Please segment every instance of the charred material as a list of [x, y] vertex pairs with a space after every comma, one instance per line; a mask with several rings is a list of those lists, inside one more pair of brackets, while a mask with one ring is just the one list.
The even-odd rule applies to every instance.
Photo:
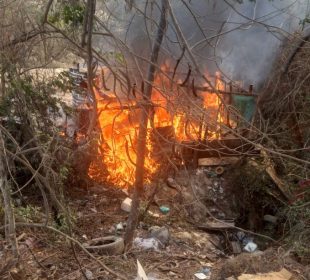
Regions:
[[163, 127], [158, 127], [153, 129], [151, 136], [151, 141], [153, 145], [152, 156], [155, 160], [155, 161], [159, 162], [165, 158], [169, 157], [170, 158], [172, 156], [176, 139], [175, 138], [175, 131], [173, 126], [167, 126]]
[[[244, 155], [256, 155], [260, 152], [250, 143], [244, 140], [236, 138], [237, 139], [218, 139], [202, 141], [198, 142], [188, 141], [182, 141], [182, 147], [180, 152], [180, 156], [186, 165], [191, 163], [197, 166], [198, 158], [223, 157], [234, 157]], [[194, 157], [195, 162], [191, 161]]]

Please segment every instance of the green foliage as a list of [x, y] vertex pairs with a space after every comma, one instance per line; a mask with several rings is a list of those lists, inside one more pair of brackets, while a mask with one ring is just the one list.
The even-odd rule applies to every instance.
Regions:
[[42, 217], [40, 210], [41, 210], [40, 207], [28, 205], [25, 207], [18, 207], [13, 210], [15, 210], [15, 214], [17, 217], [19, 219], [23, 221], [28, 223], [37, 222], [41, 222], [40, 217]]
[[119, 52], [109, 52], [105, 54], [106, 58], [109, 59], [114, 59], [115, 61], [116, 62], [121, 64], [124, 65], [126, 64], [126, 62], [125, 58], [123, 54]]
[[79, 5], [65, 5], [63, 9], [62, 16], [63, 14], [63, 19], [66, 24], [73, 25], [75, 26], [79, 24], [82, 24], [84, 16], [84, 7], [83, 7]]
[[59, 175], [62, 182], [64, 182], [68, 179], [70, 172], [70, 168], [68, 166], [64, 165], [62, 165], [59, 170]]
[[85, 10], [85, 6], [83, 6], [78, 3], [77, 3], [73, 5], [66, 4], [58, 8], [60, 9], [56, 11], [48, 17], [48, 21], [54, 24], [57, 24], [64, 27], [77, 27], [81, 25], [83, 23]]
[[[72, 86], [66, 74], [62, 73], [56, 76], [45, 75], [38, 77], [34, 74], [28, 74], [19, 75], [18, 71], [10, 72], [6, 81], [7, 89], [6, 94], [2, 99], [0, 103], [0, 115], [3, 121], [2, 123], [16, 141], [12, 141], [10, 137], [5, 137], [5, 144], [7, 149], [13, 154], [17, 151], [16, 143], [24, 150], [30, 149], [29, 152], [24, 153], [31, 166], [35, 169], [39, 168], [42, 163], [42, 154], [48, 158], [48, 164], [50, 172], [46, 175], [58, 196], [68, 176], [69, 170], [65, 165], [68, 158], [64, 157], [58, 157], [59, 151], [63, 153], [62, 147], [66, 147], [66, 155], [71, 147], [70, 139], [63, 138], [60, 134], [56, 122], [60, 116], [60, 109], [69, 114], [72, 109], [68, 107], [61, 99], [59, 92], [64, 92]], [[32, 175], [28, 167], [12, 158], [14, 166], [14, 174], [18, 177], [15, 181], [21, 186], [26, 183], [30, 179]], [[33, 209], [28, 207], [17, 209], [18, 215], [26, 218], [22, 220], [32, 220], [32, 215], [37, 209]], [[39, 193], [34, 181], [29, 184], [28, 190], [32, 185], [34, 191]], [[42, 168], [38, 170], [41, 172]]]
[[[23, 125], [29, 125], [28, 121], [25, 117], [23, 109], [28, 109], [28, 115], [33, 118], [34, 124], [37, 124], [38, 133], [42, 132], [46, 133], [54, 128], [54, 124], [51, 117], [54, 116], [59, 116], [59, 109], [62, 108], [65, 112], [70, 113], [71, 110], [67, 106], [56, 94], [57, 91], [65, 91], [71, 88], [71, 84], [65, 73], [60, 73], [58, 76], [47, 79], [35, 79], [34, 75], [26, 74], [22, 76], [12, 73], [12, 78], [7, 81], [8, 89], [5, 97], [1, 100], [0, 107], [0, 116], [7, 118], [7, 123], [14, 124], [19, 121]], [[23, 104], [23, 108], [20, 108], [21, 104]]]
[[53, 226], [63, 232], [69, 232], [70, 227], [75, 224], [76, 224], [77, 220], [77, 216], [75, 212], [72, 211], [72, 209], [67, 209], [67, 215], [61, 213], [57, 215], [57, 221], [58, 222], [54, 221]]

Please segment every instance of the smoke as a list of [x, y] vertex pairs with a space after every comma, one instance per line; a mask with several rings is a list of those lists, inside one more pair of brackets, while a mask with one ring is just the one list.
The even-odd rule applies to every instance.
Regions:
[[[174, 13], [188, 42], [195, 57], [203, 71], [213, 74], [217, 71], [221, 71], [226, 78], [236, 81], [243, 81], [245, 85], [253, 84], [257, 87], [264, 82], [269, 74], [274, 61], [287, 34], [292, 33], [301, 29], [303, 21], [309, 13], [309, 0], [258, 0], [254, 1], [246, 0], [241, 1], [233, 0], [171, 0]], [[146, 69], [147, 61], [150, 55], [152, 41], [156, 33], [157, 25], [160, 14], [160, 1], [149, 0], [145, 9], [145, 0], [133, 1], [133, 8], [129, 11], [124, 1], [109, 0], [106, 4], [118, 20], [109, 22], [111, 29], [115, 31], [122, 40], [131, 47], [131, 52], [135, 54], [142, 69]], [[161, 61], [169, 60], [175, 62], [183, 52], [170, 19], [161, 53]], [[185, 72], [190, 62], [186, 53], [179, 68], [180, 72]], [[145, 12], [148, 18], [144, 17]]]
[[[257, 87], [266, 79], [279, 52], [281, 45], [288, 33], [292, 33], [300, 29], [302, 20], [306, 17], [307, 1], [263, 1], [249, 2], [235, 6], [236, 11], [232, 10], [229, 20], [224, 30], [231, 30], [237, 25], [241, 23], [246, 23], [242, 27], [224, 36], [220, 41], [217, 53], [219, 54], [218, 64], [221, 70], [229, 77], [234, 80], [239, 80], [243, 81], [247, 84], [253, 84]], [[246, 18], [240, 15], [246, 16]]]

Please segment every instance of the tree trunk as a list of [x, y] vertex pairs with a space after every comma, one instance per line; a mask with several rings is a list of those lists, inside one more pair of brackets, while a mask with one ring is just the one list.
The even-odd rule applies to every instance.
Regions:
[[1, 77], [0, 75], [0, 99], [3, 99], [5, 96], [5, 71], [2, 69], [0, 73]]
[[162, 8], [160, 20], [156, 38], [153, 46], [152, 51], [148, 72], [147, 79], [143, 94], [143, 102], [141, 106], [142, 112], [139, 128], [139, 133], [137, 141], [137, 155], [135, 177], [135, 186], [133, 199], [132, 204], [131, 211], [128, 218], [127, 227], [125, 235], [125, 239], [126, 249], [129, 249], [131, 247], [134, 235], [134, 232], [137, 226], [139, 213], [139, 209], [140, 199], [143, 192], [144, 174], [144, 167], [146, 144], [147, 130], [147, 126], [149, 118], [150, 110], [150, 102], [152, 91], [152, 84], [154, 81], [156, 66], [159, 54], [161, 43], [162, 43], [167, 24], [167, 10], [168, 0], [162, 0]]
[[0, 131], [0, 189], [3, 197], [3, 201], [5, 214], [5, 226], [6, 224], [5, 236], [8, 242], [11, 244], [13, 254], [17, 259], [19, 255], [17, 242], [15, 228], [15, 219], [12, 207], [11, 201], [11, 197], [10, 188], [7, 179], [7, 170], [3, 138], [1, 130]]
[[88, 94], [91, 96], [93, 100], [92, 109], [90, 117], [90, 121], [87, 133], [87, 136], [91, 136], [92, 133], [96, 124], [97, 118], [97, 103], [96, 98], [93, 87], [93, 80], [94, 76], [93, 69], [93, 61], [92, 44], [92, 40], [93, 24], [96, 6], [96, 0], [88, 0], [87, 7], [88, 12], [87, 27], [87, 64], [88, 86]]

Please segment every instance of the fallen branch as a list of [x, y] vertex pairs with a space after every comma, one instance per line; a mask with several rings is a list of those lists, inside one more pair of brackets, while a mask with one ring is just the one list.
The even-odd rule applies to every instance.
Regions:
[[279, 178], [274, 167], [274, 164], [272, 160], [268, 155], [266, 151], [262, 148], [261, 151], [261, 153], [265, 160], [266, 171], [267, 173], [276, 185], [283, 195], [288, 201], [291, 201], [292, 197], [290, 191], [286, 185], [282, 180], [283, 179]]
[[[57, 229], [50, 226], [44, 224], [34, 223], [16, 223], [17, 228], [18, 227], [26, 227], [43, 228], [47, 229], [61, 235], [82, 249], [82, 251], [86, 253], [89, 257], [97, 262], [103, 268], [108, 272], [120, 279], [125, 280], [129, 279], [128, 278], [114, 271], [107, 266], [100, 260], [98, 259], [85, 248], [79, 241], [64, 233]], [[9, 225], [5, 225], [0, 227], [0, 231], [1, 230], [5, 228]]]

